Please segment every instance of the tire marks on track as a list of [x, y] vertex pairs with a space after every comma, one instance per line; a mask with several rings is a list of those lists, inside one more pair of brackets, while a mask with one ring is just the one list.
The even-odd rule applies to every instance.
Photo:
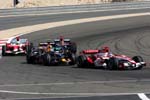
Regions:
[[[88, 69], [76, 68], [76, 66], [66, 67], [62, 66], [58, 68], [59, 67], [43, 67], [35, 65], [19, 64], [17, 63], [24, 61], [24, 57], [19, 60], [15, 57], [12, 60], [11, 57], [6, 58], [1, 60], [13, 61], [11, 62], [13, 63], [5, 64], [6, 65], [1, 67], [7, 74], [7, 71], [10, 77], [6, 80], [1, 80], [0, 83], [3, 84], [7, 83], [11, 84], [15, 83], [13, 84], [35, 83], [39, 83], [39, 84], [43, 82], [47, 83], [58, 82], [58, 83], [72, 81], [76, 82], [85, 81], [105, 81], [114, 80], [114, 81], [122, 79], [124, 80], [128, 79], [135, 80], [145, 79], [149, 79], [149, 68], [138, 71], [105, 71], [97, 69]], [[72, 35], [64, 34], [64, 36], [66, 36], [70, 37], [74, 40], [79, 43], [79, 49], [90, 48], [88, 47], [94, 48], [99, 47], [103, 45], [107, 45], [111, 48], [114, 53], [118, 52], [121, 53], [129, 53], [131, 56], [137, 53], [141, 53], [137, 50], [136, 46], [131, 45], [135, 45], [135, 41], [137, 37], [136, 35], [143, 31], [147, 29], [147, 32], [142, 32], [146, 35], [150, 31], [148, 26], [147, 28], [141, 28], [141, 30], [135, 30], [137, 29], [129, 30], [126, 35], [125, 32], [121, 31], [109, 33], [99, 34], [97, 29], [97, 34], [94, 30], [94, 34], [90, 36], [88, 34], [84, 34], [82, 35], [86, 35], [81, 39], [82, 38], [75, 39]], [[148, 91], [149, 82], [145, 82], [141, 83], [138, 80], [137, 82], [132, 84], [128, 83], [120, 84], [99, 84], [89, 85], [83, 84], [83, 86], [80, 85], [70, 86], [67, 85], [65, 87], [54, 87], [56, 88], [61, 92], [70, 92], [93, 92], [114, 92], [114, 90], [121, 92], [131, 91], [144, 92]], [[63, 32], [68, 33], [72, 32], [71, 28], [70, 27], [67, 31], [67, 28], [62, 30], [60, 28], [57, 30], [52, 30], [44, 32], [43, 31], [43, 36], [39, 37], [41, 33], [39, 34], [33, 34], [30, 36], [36, 37], [31, 40], [36, 40], [36, 42], [40, 41], [35, 38], [40, 38], [41, 40], [49, 36], [49, 33], [57, 33], [61, 34]], [[48, 87], [44, 86], [43, 87], [33, 88], [21, 87], [23, 88], [11, 88], [11, 90], [13, 91], [17, 90], [20, 91], [27, 91], [31, 92], [35, 91], [40, 92], [53, 92], [52, 89], [54, 86], [51, 87], [47, 86]], [[9, 88], [4, 87], [0, 89], [9, 90], [10, 88]], [[79, 28], [77, 31], [74, 28], [74, 33], [78, 33]], [[53, 38], [57, 37], [59, 35], [53, 34]], [[134, 48], [136, 52], [129, 51]], [[80, 31], [79, 38], [82, 33], [81, 29]], [[11, 66], [11, 64], [16, 64], [16, 66]], [[33, 38], [29, 36], [31, 35], [26, 35], [26, 37], [28, 37]], [[143, 44], [145, 41], [140, 40]], [[119, 48], [115, 48], [115, 45], [119, 46], [117, 47]], [[127, 46], [129, 49], [125, 50]], [[67, 86], [70, 91], [69, 90], [67, 91]], [[124, 44], [124, 41], [128, 41], [126, 42]], [[13, 73], [17, 73], [18, 74], [13, 74]], [[121, 50], [117, 49], [121, 48]], [[147, 61], [149, 60], [148, 58]], [[8, 66], [7, 68], [5, 67]]]

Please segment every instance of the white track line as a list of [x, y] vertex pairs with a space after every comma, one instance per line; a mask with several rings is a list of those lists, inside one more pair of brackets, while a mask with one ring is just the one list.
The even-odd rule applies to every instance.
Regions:
[[140, 7], [136, 8], [129, 8], [119, 9], [115, 9], [103, 10], [99, 10], [85, 11], [76, 11], [66, 12], [52, 13], [46, 13], [42, 12], [42, 14], [30, 14], [16, 15], [10, 15], [0, 16], [0, 19], [2, 17], [6, 18], [4, 17], [20, 17], [23, 16], [21, 17], [26, 16], [36, 16], [34, 15], [38, 16], [49, 15], [64, 14], [75, 13], [80, 13], [93, 12], [102, 12], [106, 11], [104, 12], [109, 11], [114, 11], [127, 10], [134, 10], [138, 9], [136, 10], [141, 9], [145, 9], [150, 8], [150, 7], [143, 7], [139, 8]]
[[[34, 95], [55, 95], [59, 96], [57, 95], [62, 96], [60, 95], [69, 96], [73, 95], [80, 96], [102, 96], [107, 95], [105, 96], [112, 95], [129, 95], [138, 94], [136, 93], [49, 93], [35, 92], [27, 92], [15, 91], [1, 90], [0, 91], [2, 93], [6, 93], [17, 94], [21, 94]], [[141, 99], [144, 100], [150, 100], [148, 99]]]
[[139, 98], [142, 100], [150, 100], [144, 93], [138, 93]]

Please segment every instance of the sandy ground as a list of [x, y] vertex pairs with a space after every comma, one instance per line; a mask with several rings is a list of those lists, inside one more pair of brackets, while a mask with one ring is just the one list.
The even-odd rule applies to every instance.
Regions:
[[17, 7], [34, 7], [49, 6], [53, 6], [68, 5], [72, 5], [87, 4], [91, 4], [100, 3], [105, 1], [105, 2], [109, 0], [24, 0], [24, 1], [17, 5]]
[[9, 8], [13, 7], [13, 0], [0, 0], [0, 9]]
[[[73, 5], [88, 4], [94, 4], [105, 3], [117, 1], [117, 2], [120, 1], [134, 1], [132, 0], [19, 0], [20, 2], [16, 7], [20, 8], [29, 7], [37, 7], [50, 6], [54, 6], [69, 5]], [[13, 7], [13, 0], [0, 0], [0, 9], [6, 8], [10, 8]]]

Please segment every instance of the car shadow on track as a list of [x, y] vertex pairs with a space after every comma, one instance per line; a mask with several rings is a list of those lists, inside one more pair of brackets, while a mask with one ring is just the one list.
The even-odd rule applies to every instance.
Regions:
[[117, 71], [138, 71], [136, 70], [129, 70], [117, 69], [110, 70], [108, 69], [97, 67], [93, 67], [89, 66], [88, 68], [88, 66], [84, 67], [73, 66], [72, 68], [79, 69], [88, 69], [95, 70], [108, 71], [114, 71], [112, 72]]
[[16, 57], [21, 56], [25, 56], [25, 54], [8, 54], [4, 56], [1, 57], [11, 57], [18, 56]]
[[65, 65], [49, 65], [37, 64], [29, 64], [26, 62], [21, 62], [21, 64], [30, 66], [41, 67], [70, 67], [69, 65], [63, 66]]

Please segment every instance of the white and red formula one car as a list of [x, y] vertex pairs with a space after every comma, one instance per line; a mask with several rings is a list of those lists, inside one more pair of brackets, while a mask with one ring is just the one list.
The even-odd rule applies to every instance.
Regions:
[[2, 56], [6, 56], [8, 54], [26, 54], [26, 49], [29, 44], [28, 40], [26, 39], [25, 39], [18, 37], [11, 37], [13, 38], [9, 38], [7, 42], [6, 40], [6, 42], [3, 46], [2, 44]]
[[129, 57], [125, 55], [120, 55], [112, 54], [109, 49], [109, 47], [103, 47], [102, 49], [98, 50], [99, 49], [95, 50], [85, 50], [81, 51], [79, 56], [77, 58], [77, 66], [80, 67], [88, 67], [86, 66], [98, 67], [107, 69], [111, 70], [116, 69], [130, 70], [137, 69], [142, 69], [144, 65], [145, 67], [146, 65], [146, 63], [144, 62], [142, 57], [140, 56], [135, 56], [132, 58]]

